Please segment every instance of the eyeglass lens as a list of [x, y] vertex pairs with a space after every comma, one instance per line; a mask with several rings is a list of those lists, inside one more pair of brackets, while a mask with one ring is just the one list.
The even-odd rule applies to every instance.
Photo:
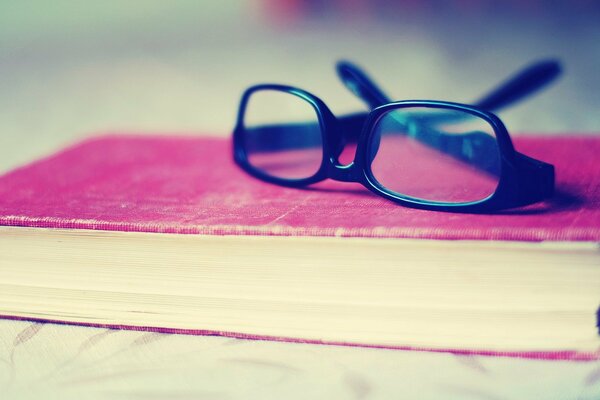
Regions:
[[317, 112], [309, 102], [294, 94], [273, 90], [261, 90], [253, 93], [248, 101], [244, 116], [244, 131], [243, 142], [249, 164], [254, 168], [269, 176], [285, 179], [299, 179], [308, 178], [316, 174], [322, 162], [323, 155], [322, 134]]
[[493, 194], [498, 185], [500, 174], [500, 153], [494, 129], [487, 120], [465, 111], [449, 108], [407, 107], [391, 110], [382, 116], [373, 127], [368, 148], [370, 167], [373, 178], [387, 190], [397, 195], [433, 202], [456, 203], [465, 203], [483, 200]]

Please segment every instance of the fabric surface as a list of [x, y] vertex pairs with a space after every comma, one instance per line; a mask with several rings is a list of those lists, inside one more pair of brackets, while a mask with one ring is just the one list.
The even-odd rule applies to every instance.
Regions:
[[535, 241], [548, 240], [600, 241], [600, 165], [597, 161], [600, 137], [520, 137], [515, 140], [516, 148], [523, 153], [556, 165], [557, 193], [551, 201], [492, 215], [457, 214], [419, 210], [399, 206], [371, 193], [358, 184], [327, 181], [302, 189], [286, 188], [262, 182], [247, 175], [233, 164], [229, 140], [209, 138], [120, 136], [115, 135], [90, 140], [0, 178], [0, 225], [76, 228], [175, 233], [301, 235], [427, 238], [440, 239], [479, 239]]

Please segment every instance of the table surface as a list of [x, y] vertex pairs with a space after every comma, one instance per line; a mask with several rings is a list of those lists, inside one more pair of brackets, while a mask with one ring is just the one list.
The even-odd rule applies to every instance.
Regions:
[[[600, 132], [600, 81], [598, 77], [600, 29], [591, 16], [546, 15], [527, 23], [529, 17], [470, 19], [454, 23], [430, 13], [415, 20], [399, 15], [399, 24], [375, 24], [361, 19], [306, 21], [289, 26], [268, 24], [240, 0], [225, 6], [207, 1], [199, 11], [194, 2], [177, 1], [168, 9], [153, 1], [144, 4], [145, 14], [129, 8], [112, 13], [104, 9], [85, 10], [62, 2], [47, 18], [18, 6], [0, 8], [0, 172], [6, 171], [89, 136], [105, 132], [170, 133], [229, 135], [233, 122], [240, 93], [248, 85], [261, 82], [293, 83], [322, 97], [336, 114], [365, 108], [339, 82], [332, 67], [338, 58], [349, 58], [364, 66], [395, 99], [430, 98], [469, 102], [530, 61], [551, 56], [563, 59], [565, 74], [557, 84], [500, 115], [512, 132]], [[530, 399], [600, 399], [600, 362], [576, 363], [282, 343], [124, 331], [0, 320], [0, 398], [211, 398], [309, 398]], [[61, 13], [67, 6], [72, 13]]]
[[598, 399], [600, 394], [600, 364], [596, 362], [580, 363], [446, 354], [244, 340], [226, 338], [162, 334], [14, 321], [0, 321], [0, 386], [4, 399], [22, 398], [81, 399], [112, 398], [235, 399], [259, 398], [288, 399], [392, 399]]

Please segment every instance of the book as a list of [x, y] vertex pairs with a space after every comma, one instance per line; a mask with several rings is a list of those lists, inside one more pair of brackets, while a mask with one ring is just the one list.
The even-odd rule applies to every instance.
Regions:
[[596, 158], [600, 148], [599, 136], [516, 137], [517, 150], [555, 165], [557, 181], [554, 199], [524, 208], [486, 215], [445, 213], [405, 208], [374, 195], [357, 184], [327, 181], [302, 189], [279, 187], [251, 178], [233, 164], [230, 140], [206, 137], [107, 135], [86, 141], [0, 177], [0, 313], [3, 317], [130, 329], [374, 347], [585, 360], [600, 358], [599, 312], [600, 302], [600, 166]]

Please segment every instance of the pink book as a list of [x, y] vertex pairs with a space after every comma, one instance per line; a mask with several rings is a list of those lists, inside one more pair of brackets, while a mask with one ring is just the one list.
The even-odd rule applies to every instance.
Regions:
[[516, 137], [516, 150], [556, 166], [556, 194], [551, 200], [524, 208], [484, 215], [447, 213], [404, 208], [379, 197], [356, 184], [327, 181], [299, 190], [264, 183], [245, 174], [232, 161], [230, 141], [220, 138], [113, 135], [91, 139], [0, 177], [0, 314], [6, 317], [110, 327], [331, 344], [560, 359], [593, 360], [600, 358], [598, 311], [600, 304], [600, 261], [597, 244], [600, 239], [600, 136]]

